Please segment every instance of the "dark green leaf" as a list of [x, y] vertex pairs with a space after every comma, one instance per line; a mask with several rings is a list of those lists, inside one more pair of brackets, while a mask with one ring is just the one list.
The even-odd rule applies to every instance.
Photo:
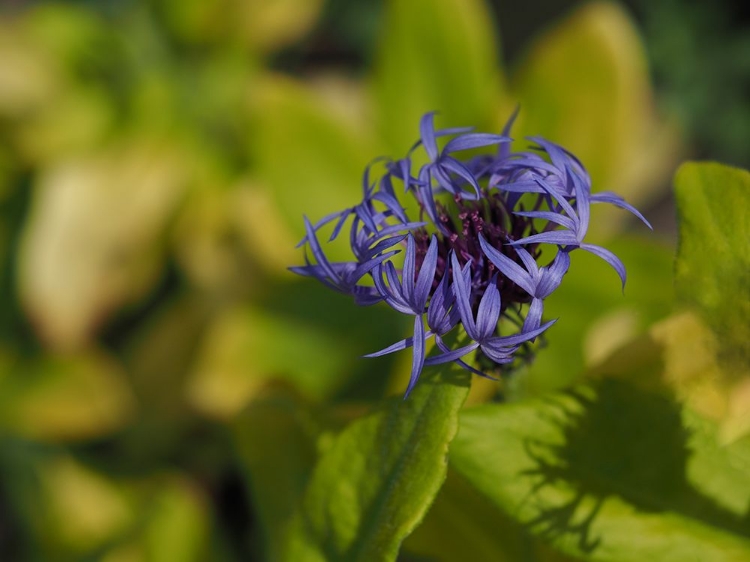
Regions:
[[320, 427], [304, 404], [289, 393], [278, 390], [252, 402], [235, 424], [235, 435], [240, 459], [248, 477], [253, 505], [262, 531], [263, 545], [266, 560], [278, 560], [287, 527], [300, 501], [317, 456], [315, 440]]

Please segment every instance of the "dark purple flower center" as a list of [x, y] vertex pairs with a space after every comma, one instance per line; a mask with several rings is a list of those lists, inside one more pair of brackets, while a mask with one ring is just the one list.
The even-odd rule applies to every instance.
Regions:
[[[507, 243], [536, 233], [532, 219], [508, 212], [507, 201], [502, 193], [484, 189], [479, 200], [469, 200], [454, 196], [451, 204], [436, 203], [438, 218], [448, 233], [437, 232], [438, 244], [438, 259], [432, 290], [436, 289], [446, 270], [450, 273], [450, 251], [455, 251], [461, 265], [472, 262], [472, 294], [477, 296], [472, 306], [476, 312], [480, 296], [497, 271], [495, 266], [485, 257], [479, 243], [479, 233], [496, 249], [523, 267], [515, 249]], [[496, 281], [501, 297], [501, 308], [503, 312], [510, 307], [517, 310], [517, 305], [529, 303], [532, 297], [504, 275], [499, 274]], [[433, 234], [424, 228], [415, 230], [417, 273], [421, 267]], [[536, 260], [541, 253], [537, 244], [530, 244], [525, 247]]]

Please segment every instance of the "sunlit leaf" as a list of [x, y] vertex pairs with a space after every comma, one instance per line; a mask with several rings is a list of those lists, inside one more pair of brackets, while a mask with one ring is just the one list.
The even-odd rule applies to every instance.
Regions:
[[23, 234], [18, 280], [25, 307], [43, 340], [57, 348], [74, 348], [86, 342], [100, 323], [121, 306], [141, 298], [152, 286], [161, 271], [160, 237], [182, 193], [184, 164], [174, 149], [165, 143], [143, 139], [125, 145], [111, 148], [98, 155], [66, 161], [46, 171], [35, 188], [32, 206]]
[[[593, 2], [587, 4], [538, 38], [519, 65], [512, 81], [513, 91], [522, 108], [514, 137], [541, 135], [570, 149], [584, 164], [592, 175], [595, 190], [614, 190], [634, 202], [657, 196], [656, 187], [662, 185], [676, 160], [677, 144], [675, 132], [657, 121], [652, 113], [652, 98], [644, 49], [633, 23], [622, 7], [612, 2]], [[612, 209], [591, 222], [594, 230], [609, 230], [628, 216], [621, 211]]]
[[680, 298], [700, 311], [708, 324], [716, 333], [726, 360], [746, 365], [750, 363], [750, 247], [750, 172], [714, 163], [686, 163], [679, 169], [675, 178], [675, 187], [680, 223], [680, 243], [676, 265], [676, 288]]
[[668, 383], [673, 387], [680, 398], [690, 404], [698, 413], [718, 421], [726, 417], [728, 413], [728, 398], [733, 378], [723, 371], [718, 361], [718, 342], [713, 333], [692, 313], [683, 313], [662, 321], [651, 328], [650, 333], [654, 341], [663, 347], [664, 375]]
[[498, 48], [490, 14], [485, 3], [478, 0], [393, 0], [388, 3], [382, 24], [373, 85], [380, 130], [392, 153], [398, 155], [405, 153], [417, 138], [419, 118], [428, 111], [440, 111], [440, 124], [453, 127], [460, 126], [491, 127], [496, 114], [502, 76], [498, 58]]
[[665, 387], [693, 411], [717, 424], [719, 440], [722, 444], [734, 441], [750, 431], [750, 399], [747, 394], [750, 371], [747, 365], [721, 361], [720, 347], [716, 336], [697, 314], [691, 311], [683, 311], [654, 324], [645, 335], [630, 340], [592, 367], [590, 374], [616, 375], [652, 387]]
[[308, 485], [302, 507], [290, 531], [289, 544], [284, 559], [298, 561], [319, 560], [376, 561], [395, 560], [400, 544], [421, 520], [445, 479], [447, 448], [457, 429], [457, 414], [468, 392], [468, 377], [463, 373], [448, 372], [442, 377], [423, 378], [406, 401], [396, 397], [379, 410], [354, 422], [339, 435], [318, 463]]
[[462, 413], [460, 433], [451, 447], [451, 466], [506, 515], [520, 522], [528, 531], [548, 541], [563, 552], [587, 560], [607, 561], [638, 560], [705, 560], [740, 561], [750, 557], [750, 439], [742, 439], [725, 448], [718, 444], [716, 427], [660, 392], [648, 392], [619, 379], [604, 379], [590, 385], [576, 387], [568, 392], [525, 403], [481, 406]]

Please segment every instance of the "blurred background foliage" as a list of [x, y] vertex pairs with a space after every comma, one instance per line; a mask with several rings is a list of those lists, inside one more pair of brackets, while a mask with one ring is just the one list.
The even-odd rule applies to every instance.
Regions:
[[[440, 110], [440, 124], [498, 130], [518, 102], [522, 107], [515, 135], [540, 134], [571, 149], [588, 166], [597, 188], [617, 191], [656, 220], [654, 235], [633, 234], [625, 213], [596, 207], [591, 228], [594, 243], [607, 241], [629, 267], [626, 299], [606, 266], [588, 255], [577, 255], [562, 288], [549, 301], [549, 316], [562, 318], [535, 364], [502, 387], [474, 379], [467, 404], [508, 400], [516, 410], [467, 410], [448, 479], [426, 521], [404, 544], [403, 560], [452, 560], [470, 542], [477, 560], [570, 560], [588, 557], [586, 549], [552, 548], [556, 535], [511, 520], [501, 509], [519, 493], [501, 490], [472, 463], [485, 454], [505, 466], [503, 451], [523, 450], [523, 433], [508, 420], [514, 411], [544, 426], [547, 393], [590, 381], [566, 401], [587, 404], [593, 395], [615, 400], [611, 411], [633, 416], [633, 403], [614, 398], [646, 392], [596, 382], [601, 372], [622, 372], [622, 357], [641, 357], [639, 368], [667, 373], [661, 384], [698, 414], [707, 442], [736, 443], [747, 435], [748, 379], [719, 380], [714, 335], [701, 319], [674, 309], [673, 258], [677, 236], [670, 183], [678, 162], [689, 155], [747, 167], [750, 142], [750, 39], [748, 10], [735, 2], [660, 1], [507, 3], [478, 0], [146, 0], [51, 2], [14, 0], [0, 3], [0, 482], [0, 560], [194, 561], [308, 559], [283, 545], [299, 521], [300, 497], [313, 507], [348, 455], [339, 434], [352, 442], [377, 439], [361, 416], [384, 397], [403, 392], [409, 358], [359, 358], [402, 337], [404, 322], [384, 307], [360, 309], [341, 296], [286, 272], [303, 258], [294, 246], [303, 233], [302, 214], [315, 218], [354, 202], [360, 192], [362, 168], [376, 154], [401, 155], [416, 138], [418, 119], [426, 110]], [[704, 516], [694, 489], [680, 517], [720, 519], [722, 528], [741, 534], [742, 504]], [[440, 475], [425, 476], [421, 515], [405, 517], [392, 552], [414, 528], [439, 488]], [[703, 372], [677, 359], [687, 349], [702, 349]], [[746, 502], [748, 482], [734, 472], [728, 482]], [[537, 436], [570, 439], [560, 427], [540, 427]], [[499, 431], [483, 437], [482, 416], [494, 417]], [[605, 512], [605, 522], [617, 522], [622, 506]], [[462, 397], [446, 401], [455, 421]], [[747, 449], [739, 449], [731, 462], [748, 463]], [[659, 450], [657, 445], [633, 452], [636, 458]], [[513, 479], [512, 464], [498, 476]], [[446, 421], [445, 441], [456, 432]]]

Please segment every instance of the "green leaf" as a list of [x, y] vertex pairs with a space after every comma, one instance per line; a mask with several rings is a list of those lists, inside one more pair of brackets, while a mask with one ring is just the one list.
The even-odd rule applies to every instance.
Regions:
[[499, 102], [501, 77], [498, 60], [498, 48], [491, 23], [493, 18], [482, 0], [392, 0], [388, 5], [383, 23], [383, 30], [376, 58], [376, 70], [373, 85], [381, 132], [394, 154], [404, 153], [418, 139], [418, 123], [423, 114], [432, 110], [440, 112], [440, 126], [466, 126], [487, 127], [491, 125], [493, 108]]
[[741, 364], [750, 365], [750, 267], [750, 172], [714, 163], [689, 162], [680, 167], [675, 178], [675, 188], [680, 224], [680, 242], [676, 264], [675, 279], [678, 296], [685, 302], [698, 308], [707, 322], [718, 335], [723, 352]]
[[750, 439], [743, 438], [726, 447], [718, 446], [715, 426], [681, 407], [664, 392], [648, 392], [619, 379], [605, 379], [545, 399], [506, 405], [488, 405], [465, 411], [461, 417], [461, 431], [451, 447], [451, 466], [494, 505], [564, 553], [593, 561], [624, 561], [657, 560], [665, 562], [691, 560], [738, 561], [750, 559]]
[[447, 448], [456, 432], [458, 411], [466, 398], [469, 378], [467, 374], [448, 371], [441, 377], [426, 377], [421, 380], [408, 399], [394, 398], [381, 409], [354, 422], [338, 436], [317, 465], [305, 494], [303, 505], [293, 526], [285, 559], [292, 561], [368, 561], [395, 560], [401, 543], [422, 519], [445, 479]]

